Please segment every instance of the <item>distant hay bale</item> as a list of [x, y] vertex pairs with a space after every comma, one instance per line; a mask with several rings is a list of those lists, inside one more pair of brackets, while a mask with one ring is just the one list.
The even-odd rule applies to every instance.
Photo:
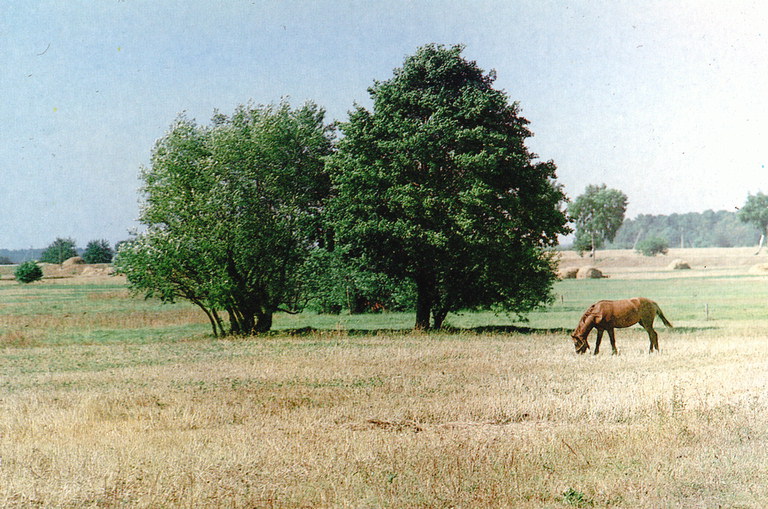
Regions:
[[681, 259], [675, 259], [669, 264], [667, 268], [670, 270], [684, 270], [691, 269], [690, 264], [687, 262]]
[[74, 257], [69, 258], [62, 263], [62, 265], [67, 266], [84, 264], [84, 261], [82, 257], [78, 256], [74, 256]]
[[109, 276], [114, 275], [114, 271], [113, 267], [109, 266], [86, 266], [80, 275], [85, 277], [102, 276]]
[[761, 274], [763, 275], [768, 274], [768, 263], [764, 263], [760, 264], [754, 265], [749, 269], [749, 274]]
[[579, 268], [576, 277], [578, 279], [598, 279], [604, 277], [602, 272], [598, 269], [594, 267], [588, 266]]
[[574, 279], [578, 276], [577, 275], [579, 269], [574, 267], [571, 268], [561, 269], [558, 274], [559, 279]]

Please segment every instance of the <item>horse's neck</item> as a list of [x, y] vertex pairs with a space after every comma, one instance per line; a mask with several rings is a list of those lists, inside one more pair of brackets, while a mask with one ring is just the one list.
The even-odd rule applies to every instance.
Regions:
[[578, 324], [574, 334], [580, 337], [586, 337], [591, 331], [594, 327], [593, 320], [589, 319], [583, 317]]

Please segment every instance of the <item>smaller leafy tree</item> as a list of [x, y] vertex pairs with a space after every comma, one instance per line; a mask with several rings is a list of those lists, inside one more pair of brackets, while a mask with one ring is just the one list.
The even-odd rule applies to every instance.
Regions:
[[23, 263], [18, 266], [14, 274], [17, 281], [27, 284], [42, 279], [43, 275], [42, 270], [36, 262], [31, 260]]
[[78, 255], [75, 246], [75, 241], [70, 238], [58, 238], [44, 250], [40, 258], [39, 262], [62, 264], [65, 260]]
[[668, 251], [668, 244], [667, 240], [659, 237], [651, 237], [638, 242], [635, 251], [646, 256], [654, 256], [657, 254], [666, 254]]
[[738, 215], [739, 219], [743, 222], [752, 224], [758, 228], [761, 234], [760, 240], [756, 254], [760, 252], [766, 235], [768, 232], [768, 196], [759, 191], [756, 195], [748, 195], [747, 200], [743, 207], [739, 210]]
[[574, 246], [579, 253], [590, 250], [590, 256], [594, 257], [595, 252], [606, 241], [612, 241], [623, 222], [627, 206], [628, 198], [622, 191], [608, 188], [605, 184], [600, 185], [589, 185], [583, 194], [577, 197], [568, 208], [568, 212], [576, 226], [576, 233]]
[[100, 240], [93, 240], [88, 243], [82, 257], [84, 262], [89, 264], [102, 263], [111, 263], [114, 253], [108, 241], [106, 240], [102, 239]]

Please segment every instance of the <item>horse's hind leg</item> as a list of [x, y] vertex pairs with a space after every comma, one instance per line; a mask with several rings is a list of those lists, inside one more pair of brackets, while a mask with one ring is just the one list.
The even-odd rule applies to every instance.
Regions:
[[617, 350], [615, 340], [615, 332], [613, 328], [608, 328], [608, 333], [612, 349], [612, 355], [616, 355], [618, 353]]
[[651, 325], [643, 325], [648, 334], [650, 342], [650, 348], [649, 353], [653, 353], [654, 349], [659, 352], [658, 339], [658, 335]]
[[599, 348], [601, 343], [602, 337], [604, 331], [602, 329], [598, 329], [597, 331], [597, 335], [595, 344], [594, 355], [597, 355], [599, 352]]

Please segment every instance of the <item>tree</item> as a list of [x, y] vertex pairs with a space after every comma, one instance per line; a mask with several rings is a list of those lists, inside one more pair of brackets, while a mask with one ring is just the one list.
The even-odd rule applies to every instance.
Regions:
[[759, 191], [756, 195], [749, 194], [745, 204], [738, 212], [739, 219], [743, 222], [752, 224], [759, 229], [761, 235], [757, 250], [755, 254], [758, 254], [762, 248], [765, 237], [768, 232], [768, 196]]
[[[322, 232], [319, 216], [330, 185], [324, 169], [324, 159], [331, 151], [333, 131], [323, 123], [324, 112], [312, 103], [294, 110], [286, 102], [276, 106], [239, 106], [231, 117], [216, 113], [209, 126], [202, 126], [181, 116], [155, 147], [150, 167], [142, 170], [144, 205], [140, 219], [148, 228], [133, 241], [120, 245], [116, 262], [119, 271], [125, 273], [131, 286], [138, 291], [169, 301], [180, 298], [189, 300], [206, 312], [215, 334], [225, 333], [248, 334], [270, 330], [274, 312], [279, 310], [296, 311], [306, 302], [305, 283], [299, 272]], [[229, 330], [219, 315], [219, 311], [227, 311]]]
[[38, 266], [36, 262], [30, 260], [19, 265], [14, 272], [15, 279], [21, 283], [30, 283], [42, 279], [43, 275], [42, 269]]
[[103, 240], [93, 240], [88, 243], [82, 255], [83, 261], [88, 264], [103, 263], [111, 263], [114, 253], [107, 240], [101, 239]]
[[40, 257], [40, 262], [62, 264], [65, 260], [78, 255], [75, 245], [75, 241], [70, 238], [57, 238], [54, 242], [49, 245], [43, 252]]
[[475, 63], [462, 57], [463, 46], [428, 45], [418, 49], [388, 81], [376, 82], [369, 90], [374, 102], [372, 112], [358, 106], [341, 126], [344, 134], [330, 163], [335, 192], [329, 210], [338, 243], [361, 268], [399, 280], [409, 280], [416, 291], [416, 328], [440, 328], [448, 312], [468, 308], [492, 308], [522, 314], [549, 300], [555, 275], [549, 248], [557, 243], [557, 235], [568, 231], [562, 205], [566, 197], [556, 182], [554, 162], [538, 162], [523, 144], [531, 134], [515, 103], [510, 104], [505, 93], [492, 87], [496, 74], [483, 72]]
[[608, 188], [603, 184], [601, 185], [589, 185], [583, 194], [576, 198], [568, 207], [569, 214], [576, 227], [576, 235], [574, 245], [579, 252], [590, 251], [590, 256], [594, 257], [595, 251], [606, 241], [612, 241], [623, 222], [628, 201], [627, 196], [621, 191]]

